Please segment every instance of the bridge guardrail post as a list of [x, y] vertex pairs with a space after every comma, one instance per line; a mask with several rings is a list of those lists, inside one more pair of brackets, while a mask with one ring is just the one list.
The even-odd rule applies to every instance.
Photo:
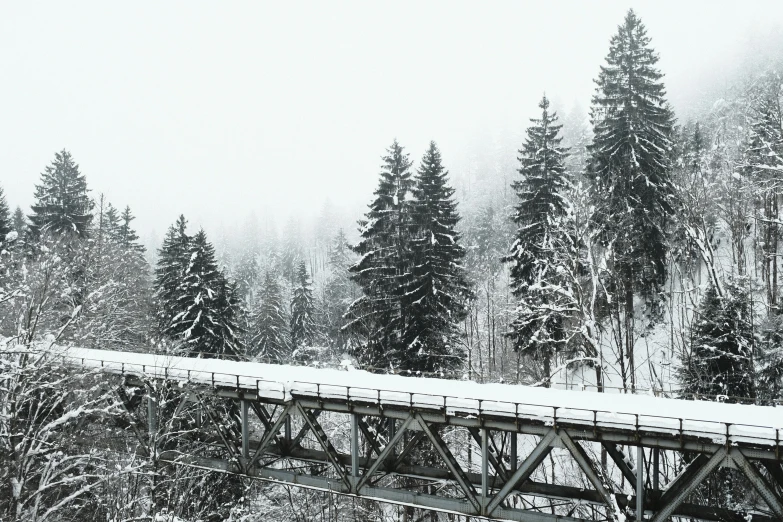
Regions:
[[486, 511], [487, 507], [489, 481], [488, 476], [488, 430], [484, 427], [480, 428], [481, 434], [481, 499], [480, 504], [482, 516], [487, 515]]

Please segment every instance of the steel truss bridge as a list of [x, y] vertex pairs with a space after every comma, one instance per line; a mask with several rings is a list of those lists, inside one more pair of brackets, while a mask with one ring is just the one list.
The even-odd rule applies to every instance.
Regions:
[[[208, 455], [158, 448], [160, 460], [321, 491], [484, 519], [541, 522], [593, 520], [628, 520], [660, 522], [673, 518], [765, 522], [783, 520], [783, 476], [779, 433], [783, 418], [780, 408], [735, 405], [589, 392], [570, 392], [506, 385], [491, 385], [328, 370], [96, 350], [56, 348], [56, 354], [66, 366], [107, 372], [147, 403], [130, 412], [141, 439], [165, 429], [166, 413], [158, 409], [160, 389], [182, 396], [174, 415], [187, 413], [197, 419], [199, 436], [214, 448]], [[712, 472], [726, 466], [746, 478], [755, 511], [741, 513], [692, 501], [700, 485]], [[548, 456], [556, 455], [573, 480], [569, 486], [541, 480]], [[682, 469], [664, 468], [664, 461], [688, 462]], [[466, 457], [467, 445], [479, 448]]]

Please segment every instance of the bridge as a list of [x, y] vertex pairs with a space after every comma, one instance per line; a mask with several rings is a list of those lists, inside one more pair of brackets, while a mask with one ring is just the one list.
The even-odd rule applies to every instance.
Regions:
[[[116, 380], [142, 446], [150, 444], [160, 461], [246, 476], [272, 482], [481, 519], [538, 522], [597, 520], [627, 520], [661, 522], [675, 518], [769, 522], [783, 520], [783, 473], [780, 434], [783, 416], [779, 408], [678, 400], [645, 396], [556, 390], [519, 386], [396, 376], [337, 370], [75, 348], [47, 347], [65, 366], [78, 370], [99, 371]], [[716, 468], [734, 468], [748, 480], [757, 510], [745, 514], [693, 501], [699, 486]], [[214, 450], [207, 454], [183, 453], [176, 448], [154, 447], [169, 418], [187, 413], [198, 428], [198, 436]], [[175, 412], [159, 406], [161, 392], [180, 396]], [[546, 480], [556, 463], [560, 474], [567, 472], [570, 481]]]

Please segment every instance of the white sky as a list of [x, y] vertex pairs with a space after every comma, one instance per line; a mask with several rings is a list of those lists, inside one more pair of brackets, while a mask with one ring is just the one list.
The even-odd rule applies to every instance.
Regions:
[[29, 206], [40, 173], [59, 149], [67, 148], [80, 165], [94, 196], [103, 191], [115, 206], [132, 205], [140, 234], [161, 233], [182, 212], [194, 223], [212, 227], [244, 220], [249, 213], [280, 215], [279, 223], [292, 213], [316, 214], [326, 200], [353, 209], [368, 202], [376, 185], [380, 155], [396, 136], [417, 161], [430, 138], [440, 143], [447, 168], [480, 130], [509, 128], [522, 133], [543, 92], [567, 108], [577, 101], [587, 108], [609, 41], [629, 6], [633, 6], [645, 24], [657, 50], [671, 100], [680, 117], [704, 90], [714, 91], [742, 61], [764, 55], [765, 41], [782, 42], [783, 1], [527, 2], [337, 2], [323, 2], [102, 2], [5, 2], [0, 7], [0, 181], [11, 205]]

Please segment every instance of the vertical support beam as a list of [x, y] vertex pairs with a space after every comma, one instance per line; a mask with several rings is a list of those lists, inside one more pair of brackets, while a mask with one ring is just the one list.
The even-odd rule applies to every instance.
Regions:
[[653, 451], [653, 471], [652, 486], [655, 491], [659, 490], [659, 468], [660, 450], [656, 447]]
[[514, 432], [509, 433], [510, 439], [510, 454], [509, 463], [510, 471], [513, 475], [517, 468], [518, 454], [518, 434]]
[[643, 522], [644, 516], [644, 448], [638, 445], [637, 450], [636, 481], [636, 522]]
[[291, 436], [292, 432], [291, 425], [291, 417], [287, 416], [285, 420], [284, 427], [284, 442], [286, 447], [286, 451], [290, 451], [292, 448], [292, 440]]
[[359, 475], [359, 438], [358, 434], [359, 430], [359, 419], [358, 414], [352, 412], [351, 417], [351, 488], [355, 490]]
[[240, 399], [241, 430], [242, 454], [243, 459], [247, 460], [250, 458], [249, 441], [249, 402], [245, 399]]
[[487, 506], [488, 492], [489, 481], [488, 472], [488, 462], [489, 458], [488, 449], [488, 430], [485, 428], [481, 428], [481, 511], [482, 515], [485, 514], [485, 510]]
[[[396, 433], [396, 420], [393, 418], [387, 418], [388, 426], [388, 441], [394, 440]], [[390, 457], [394, 458], [393, 457], [395, 453], [394, 447], [392, 447]]]
[[148, 432], [151, 438], [156, 432], [157, 430], [157, 405], [155, 399], [151, 395], [147, 395], [148, 423]]

